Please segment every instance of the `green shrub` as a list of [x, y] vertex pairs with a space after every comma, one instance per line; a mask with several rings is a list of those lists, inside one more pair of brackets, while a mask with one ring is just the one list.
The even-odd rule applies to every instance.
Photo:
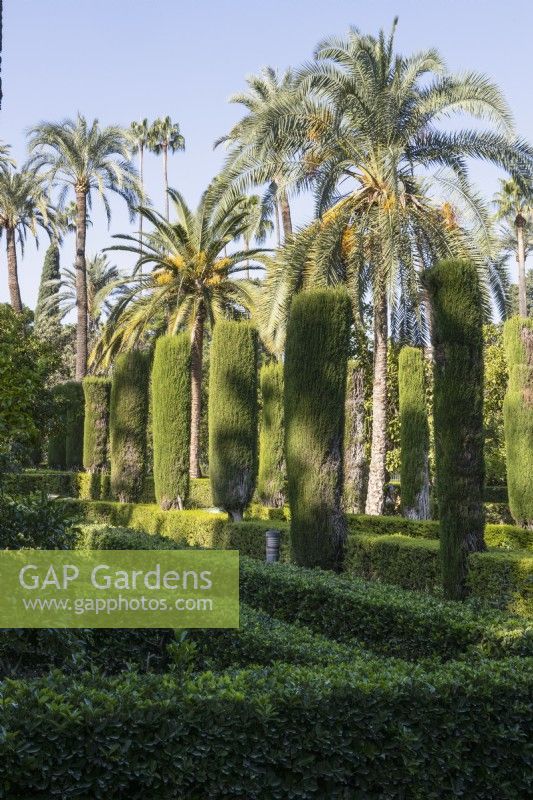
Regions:
[[259, 465], [257, 495], [261, 503], [265, 506], [275, 508], [281, 508], [285, 504], [286, 482], [284, 447], [283, 398], [283, 363], [273, 363], [262, 367], [260, 374], [260, 385], [262, 408], [259, 442]]
[[432, 303], [434, 359], [434, 406], [436, 483], [440, 522], [444, 595], [458, 600], [467, 594], [468, 553], [484, 549], [483, 530], [484, 440], [483, 419], [483, 302], [475, 265], [471, 262], [450, 260], [441, 262], [427, 272], [426, 283]]
[[247, 322], [221, 321], [215, 325], [210, 354], [209, 415], [209, 474], [214, 505], [228, 512], [235, 520], [242, 519], [243, 512], [251, 500], [254, 492], [257, 473], [258, 388], [257, 383], [257, 333], [254, 327]]
[[533, 550], [533, 533], [520, 527], [506, 524], [487, 524], [485, 528], [485, 541], [489, 547], [497, 547], [507, 549], [528, 549]]
[[504, 324], [504, 342], [506, 358], [509, 371], [509, 382], [504, 401], [504, 425], [507, 459], [507, 480], [510, 510], [517, 524], [533, 528], [533, 488], [531, 482], [533, 468], [533, 320], [513, 317]]
[[182, 509], [189, 492], [189, 466], [191, 403], [191, 347], [188, 333], [184, 333], [176, 336], [165, 336], [157, 338], [152, 373], [152, 414], [154, 479], [156, 500], [163, 509], [177, 508]]
[[439, 539], [439, 523], [431, 520], [413, 520], [405, 518], [391, 516], [347, 515], [348, 527], [349, 533], [361, 534], [380, 535], [402, 534], [406, 536], [434, 539]]
[[471, 554], [468, 581], [472, 596], [486, 601], [493, 605], [533, 619], [533, 553], [514, 551], [510, 552], [502, 551], [489, 551], [491, 552]]
[[484, 489], [484, 499], [485, 503], [489, 503], [508, 504], [508, 492], [506, 486], [486, 486]]
[[220, 674], [205, 673], [185, 682], [179, 677], [127, 673], [111, 678], [88, 674], [74, 681], [57, 673], [33, 682], [13, 681], [3, 684], [0, 720], [3, 736], [0, 782], [9, 797], [30, 797], [34, 800], [73, 796], [73, 790], [95, 800], [143, 800], [152, 796], [161, 800], [245, 797], [249, 800], [342, 800], [359, 797], [369, 800], [395, 800], [463, 795], [478, 800], [516, 800], [531, 795], [528, 731], [531, 718], [530, 696], [533, 667], [531, 660], [508, 659], [501, 662], [447, 665], [428, 673], [417, 669], [409, 679], [401, 666], [388, 665], [361, 673], [343, 664], [327, 667], [280, 664]]
[[425, 374], [424, 356], [422, 350], [412, 347], [403, 347], [399, 355], [399, 405], [401, 445], [401, 499], [403, 512], [406, 517], [417, 519], [428, 519], [430, 515], [429, 500], [429, 430], [426, 403]]
[[91, 376], [83, 379], [83, 388], [85, 399], [85, 410], [83, 440], [83, 466], [89, 473], [96, 473], [103, 472], [108, 466], [109, 412], [111, 381], [105, 378]]
[[369, 582], [356, 577], [338, 576], [331, 573], [310, 570], [288, 565], [271, 565], [241, 557], [240, 600], [277, 618], [304, 626], [338, 641], [348, 642], [356, 639], [375, 652], [408, 660], [437, 656], [444, 659], [456, 658], [467, 651], [481, 652], [495, 656], [515, 654], [533, 654], [533, 631], [527, 621], [494, 611], [479, 611], [461, 603], [450, 602], [378, 582]]
[[213, 508], [213, 503], [209, 478], [192, 478], [190, 481], [189, 495], [187, 504], [189, 508]]
[[365, 405], [365, 383], [366, 371], [360, 360], [352, 360], [348, 362], [345, 413], [344, 451], [344, 489], [343, 494], [344, 508], [351, 513], [360, 513], [364, 511], [368, 479], [368, 468], [365, 437], [366, 414]]
[[65, 471], [41, 470], [32, 470], [32, 471], [13, 473], [5, 473], [2, 477], [2, 488], [8, 494], [16, 497], [33, 494], [48, 494], [74, 498], [77, 494], [77, 474]]
[[80, 382], [71, 381], [64, 384], [64, 389], [66, 404], [65, 433], [65, 465], [68, 470], [78, 470], [82, 467], [83, 461], [84, 414], [84, 397], [82, 385]]
[[345, 289], [317, 289], [298, 294], [292, 304], [287, 333], [284, 380], [285, 396], [286, 452], [288, 481], [288, 495], [291, 512], [291, 545], [294, 562], [303, 565], [337, 568], [342, 559], [342, 550], [346, 534], [345, 518], [342, 511], [343, 471], [343, 449], [347, 362], [350, 333], [351, 305]]
[[121, 502], [134, 502], [139, 499], [142, 492], [146, 468], [146, 428], [148, 413], [149, 358], [147, 354], [136, 350], [119, 355], [115, 360], [112, 383], [110, 407], [110, 439], [111, 485], [112, 494]]
[[64, 387], [63, 383], [51, 388], [51, 396], [53, 412], [53, 417], [51, 427], [48, 438], [47, 453], [47, 464], [51, 469], [65, 470], [66, 466], [66, 400]]
[[15, 500], [0, 494], [0, 549], [20, 549], [24, 548], [53, 549], [71, 549], [75, 534], [73, 527], [73, 509], [69, 504], [45, 499], [44, 497], [30, 497]]

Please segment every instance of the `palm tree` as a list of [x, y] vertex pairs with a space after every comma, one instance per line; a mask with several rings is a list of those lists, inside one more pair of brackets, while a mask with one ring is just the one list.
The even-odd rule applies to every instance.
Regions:
[[527, 317], [526, 263], [527, 253], [527, 241], [533, 213], [532, 192], [524, 192], [520, 184], [515, 179], [500, 180], [500, 190], [495, 197], [495, 202], [497, 206], [497, 218], [514, 226], [516, 241], [515, 253], [518, 264], [518, 314], [523, 317]]
[[116, 193], [126, 201], [131, 210], [142, 195], [136, 172], [130, 161], [130, 138], [122, 128], [115, 126], [101, 127], [96, 119], [89, 126], [85, 117], [78, 115], [75, 120], [67, 119], [60, 123], [41, 123], [30, 131], [29, 149], [34, 155], [33, 162], [39, 167], [48, 168], [50, 179], [61, 185], [60, 205], [69, 191], [74, 193], [76, 204], [76, 295], [77, 317], [76, 354], [76, 380], [81, 380], [87, 372], [88, 340], [88, 309], [86, 259], [87, 210], [91, 207], [92, 193], [96, 190], [101, 198], [109, 222], [112, 214], [106, 192]]
[[54, 214], [50, 204], [44, 179], [35, 168], [24, 166], [19, 172], [11, 169], [0, 170], [0, 231], [5, 231], [6, 239], [9, 293], [12, 307], [18, 313], [22, 312], [22, 303], [18, 275], [17, 250], [17, 238], [23, 255], [28, 232], [32, 234], [38, 244], [37, 228], [41, 227], [51, 235]]
[[[269, 217], [271, 209], [263, 203], [258, 195], [251, 195], [243, 197], [242, 207], [247, 215], [248, 219], [245, 232], [243, 234], [243, 238], [246, 250], [250, 250], [250, 245], [252, 241], [259, 245], [264, 244], [269, 234], [271, 234], [274, 228], [273, 224]], [[250, 262], [248, 258], [246, 262], [246, 278], [250, 279]]]
[[243, 105], [248, 112], [244, 118], [235, 125], [229, 134], [216, 141], [215, 147], [224, 142], [230, 149], [221, 178], [221, 184], [231, 186], [236, 193], [240, 194], [255, 186], [268, 184], [267, 197], [273, 204], [274, 216], [278, 237], [278, 246], [281, 242], [280, 229], [280, 217], [285, 241], [292, 233], [292, 220], [286, 185], [290, 172], [290, 163], [278, 128], [276, 137], [269, 136], [271, 117], [286, 109], [285, 103], [290, 101], [294, 85], [294, 73], [288, 68], [280, 77], [273, 67], [265, 67], [260, 74], [247, 77], [248, 91], [230, 96], [230, 102]]
[[[199, 454], [200, 449], [201, 389], [204, 339], [207, 326], [211, 330], [218, 318], [240, 316], [252, 307], [257, 287], [249, 280], [235, 278], [249, 258], [261, 262], [264, 249], [240, 250], [227, 254], [227, 246], [245, 235], [249, 224], [249, 217], [242, 198], [235, 200], [232, 207], [219, 211], [210, 196], [211, 187], [204, 194], [196, 211], [191, 210], [180, 193], [170, 188], [169, 193], [174, 205], [177, 221], [171, 224], [158, 212], [142, 207], [141, 212], [154, 231], [144, 234], [142, 243], [137, 237], [124, 235], [119, 237], [123, 243], [109, 249], [135, 253], [138, 257], [137, 268], [148, 264], [152, 271], [144, 276], [137, 271], [110, 287], [124, 290], [111, 313], [92, 356], [95, 363], [107, 365], [118, 351], [130, 349], [164, 331], [175, 333], [185, 328], [190, 331], [192, 351], [191, 368], [192, 409], [191, 418], [190, 472], [192, 477], [200, 477]], [[263, 269], [258, 264], [249, 269]]]
[[[346, 39], [331, 39], [317, 46], [314, 62], [300, 70], [293, 98], [270, 117], [270, 138], [280, 137], [287, 152], [290, 139], [294, 159], [299, 159], [299, 169], [291, 172], [296, 189], [313, 187], [318, 219], [291, 241], [275, 267], [270, 272], [264, 322], [272, 346], [282, 345], [283, 325], [293, 293], [310, 284], [347, 282], [353, 294], [355, 313], [368, 290], [373, 298], [374, 361], [372, 446], [366, 513], [379, 514], [383, 508], [386, 447], [387, 345], [390, 302], [400, 290], [409, 292], [409, 302], [423, 315], [424, 307], [420, 273], [442, 255], [454, 254], [476, 259], [484, 285], [499, 290], [498, 300], [503, 303], [501, 277], [487, 261], [493, 250], [489, 212], [469, 184], [466, 158], [484, 159], [514, 173], [522, 182], [529, 179], [533, 165], [533, 151], [526, 144], [512, 140], [511, 114], [498, 89], [479, 74], [449, 75], [437, 51], [431, 50], [406, 58], [394, 53], [395, 22], [390, 36], [366, 37], [353, 28]], [[490, 130], [440, 130], [438, 123], [455, 113], [468, 114], [493, 126]], [[427, 320], [421, 319], [421, 328], [427, 327]]]
[[[130, 126], [130, 133], [134, 143], [135, 151], [139, 153], [139, 169], [141, 190], [144, 196], [144, 151], [150, 146], [151, 136], [150, 127], [146, 118], [139, 122], [133, 121]], [[142, 214], [139, 213], [139, 235], [142, 242], [142, 232], [143, 219]]]
[[185, 150], [185, 140], [180, 131], [179, 123], [172, 123], [171, 118], [167, 116], [162, 119], [158, 119], [154, 122], [150, 131], [149, 138], [150, 147], [153, 152], [158, 155], [163, 152], [164, 178], [164, 185], [166, 209], [166, 219], [169, 220], [168, 167], [168, 152], [174, 153], [179, 150]]

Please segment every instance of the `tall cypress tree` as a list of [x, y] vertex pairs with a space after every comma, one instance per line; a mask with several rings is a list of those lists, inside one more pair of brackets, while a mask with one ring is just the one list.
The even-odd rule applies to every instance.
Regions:
[[106, 469], [108, 460], [109, 412], [111, 381], [106, 378], [90, 376], [83, 379], [83, 387], [85, 399], [85, 410], [83, 448], [83, 466], [88, 472], [99, 473]]
[[277, 508], [284, 506], [286, 487], [286, 474], [284, 452], [283, 393], [283, 364], [275, 363], [263, 366], [260, 372], [260, 388], [262, 405], [259, 444], [259, 467], [257, 493], [261, 502], [267, 506]]
[[400, 429], [401, 445], [401, 493], [403, 513], [407, 517], [417, 519], [428, 519], [430, 515], [429, 510], [429, 428], [427, 414], [425, 391], [424, 356], [421, 349], [413, 347], [405, 347], [400, 351], [398, 369]]
[[483, 536], [484, 528], [483, 490], [484, 479], [483, 378], [483, 301], [475, 265], [466, 261], [444, 260], [427, 272], [426, 283], [431, 302], [434, 357], [434, 407], [436, 483], [440, 522], [441, 563], [445, 597], [461, 600], [467, 593], [468, 554], [485, 549]]
[[344, 289], [317, 289], [301, 293], [293, 301], [287, 332], [284, 379], [285, 389], [285, 435], [289, 501], [291, 513], [291, 550], [296, 563], [308, 567], [338, 568], [341, 563], [347, 524], [342, 509], [343, 475], [343, 459], [347, 366], [350, 338], [351, 306], [348, 294]]
[[54, 240], [47, 249], [44, 260], [39, 289], [37, 303], [35, 308], [34, 323], [36, 332], [40, 335], [45, 335], [50, 326], [54, 324], [59, 324], [58, 320], [53, 315], [46, 311], [46, 304], [53, 296], [58, 294], [59, 290], [60, 270], [60, 259], [58, 243]]

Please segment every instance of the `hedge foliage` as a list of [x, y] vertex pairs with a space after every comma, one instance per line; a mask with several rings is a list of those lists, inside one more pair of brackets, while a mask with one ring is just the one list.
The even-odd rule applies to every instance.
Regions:
[[64, 388], [64, 384], [59, 384], [51, 389], [51, 395], [54, 412], [54, 417], [48, 438], [47, 453], [47, 463], [50, 468], [58, 470], [65, 470], [66, 466], [66, 396]]
[[513, 317], [504, 324], [504, 343], [507, 363], [509, 371], [509, 382], [504, 401], [504, 425], [507, 459], [507, 479], [510, 509], [516, 523], [533, 529], [533, 489], [531, 478], [533, 471], [533, 320]]
[[140, 351], [135, 350], [120, 355], [115, 359], [112, 382], [110, 408], [110, 438], [111, 488], [113, 496], [122, 502], [134, 502], [139, 499], [143, 489], [146, 467], [146, 432], [148, 409], [149, 355]]
[[282, 508], [285, 503], [286, 489], [286, 476], [284, 446], [284, 420], [283, 363], [272, 363], [262, 367], [260, 374], [261, 414], [259, 442], [259, 464], [257, 488], [257, 496], [261, 504], [268, 507]]
[[65, 427], [65, 465], [67, 470], [79, 470], [83, 464], [84, 411], [85, 403], [83, 389], [81, 382], [71, 381], [64, 384], [64, 394], [66, 406]]
[[401, 499], [403, 512], [406, 517], [417, 519], [428, 519], [430, 515], [429, 500], [429, 427], [427, 418], [424, 357], [422, 349], [413, 347], [405, 347], [400, 350], [398, 371], [401, 456]]
[[298, 294], [293, 301], [287, 329], [284, 378], [285, 398], [286, 451], [288, 483], [288, 496], [291, 513], [291, 545], [294, 562], [302, 565], [335, 568], [340, 564], [346, 532], [345, 518], [342, 512], [344, 419], [345, 411], [347, 365], [350, 337], [351, 306], [349, 297], [345, 289], [315, 289]]
[[457, 599], [463, 598], [467, 591], [468, 553], [484, 549], [483, 532], [484, 440], [483, 417], [483, 301], [475, 265], [470, 262], [449, 260], [441, 262], [427, 272], [426, 281], [432, 304], [434, 359], [434, 408], [436, 483], [440, 522], [440, 536], [442, 548], [442, 571], [445, 596]]
[[183, 508], [189, 493], [189, 464], [191, 409], [191, 353], [190, 338], [187, 332], [176, 336], [162, 336], [157, 339], [152, 370], [152, 415], [154, 479], [156, 500], [163, 509]]
[[209, 474], [214, 504], [230, 513], [234, 519], [240, 519], [254, 492], [257, 474], [258, 398], [257, 359], [258, 338], [256, 329], [249, 322], [221, 321], [215, 324], [210, 353], [209, 409]]
[[85, 409], [83, 443], [83, 466], [90, 473], [99, 473], [104, 471], [108, 465], [109, 415], [109, 410], [111, 387], [111, 381], [106, 378], [89, 376], [83, 380], [83, 388], [85, 399]]

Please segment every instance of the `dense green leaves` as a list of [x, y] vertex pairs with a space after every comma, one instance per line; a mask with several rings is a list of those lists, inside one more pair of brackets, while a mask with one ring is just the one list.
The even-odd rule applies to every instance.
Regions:
[[422, 519], [429, 518], [429, 431], [427, 415], [424, 371], [424, 355], [420, 349], [405, 346], [399, 353], [399, 402], [401, 445], [401, 487], [403, 512], [406, 516]]
[[95, 377], [86, 377], [83, 381], [83, 387], [85, 399], [85, 409], [83, 447], [83, 465], [86, 470], [92, 473], [101, 472], [106, 469], [108, 462], [109, 414], [111, 383], [110, 379]]
[[273, 363], [264, 366], [260, 372], [261, 418], [259, 442], [259, 465], [257, 495], [262, 504], [269, 507], [278, 508], [284, 506], [286, 490], [286, 476], [284, 446], [284, 431], [283, 364]]

